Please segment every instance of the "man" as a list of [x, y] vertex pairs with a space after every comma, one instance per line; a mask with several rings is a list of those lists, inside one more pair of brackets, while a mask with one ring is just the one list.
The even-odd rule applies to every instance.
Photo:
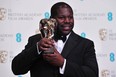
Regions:
[[[93, 42], [92, 41], [81, 37], [73, 32], [74, 23], [73, 12], [72, 8], [66, 3], [62, 2], [57, 2], [59, 3], [54, 4], [51, 9], [51, 18], [53, 18], [57, 20], [57, 27], [55, 31], [54, 39], [41, 38], [41, 35], [39, 34], [33, 36], [29, 38], [28, 44], [26, 45], [24, 50], [15, 57], [12, 62], [12, 70], [15, 75], [18, 75], [27, 73], [29, 70], [31, 74], [31, 77], [98, 77], [98, 65], [96, 60], [96, 56]], [[52, 54], [44, 54], [43, 55], [44, 51], [50, 50], [48, 49], [52, 47], [54, 47], [54, 53]], [[63, 42], [57, 38], [60, 36], [65, 36], [65, 38], [67, 38], [65, 42]]]

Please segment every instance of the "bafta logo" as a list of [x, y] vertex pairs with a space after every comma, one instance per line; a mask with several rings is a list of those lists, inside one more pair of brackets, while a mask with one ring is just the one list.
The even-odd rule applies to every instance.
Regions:
[[101, 73], [101, 77], [110, 77], [110, 72], [107, 70], [102, 70]]
[[105, 41], [107, 37], [107, 30], [105, 29], [100, 29], [99, 31], [100, 39], [103, 41]]
[[0, 8], [0, 20], [4, 20], [5, 19], [6, 9], [2, 8]]
[[8, 53], [7, 52], [2, 50], [1, 52], [0, 50], [0, 63], [5, 63], [7, 58]]
[[[40, 22], [39, 28], [41, 33], [41, 37], [44, 38], [53, 39], [54, 35], [54, 30], [57, 25], [57, 23], [55, 19], [51, 18], [49, 19], [42, 19]], [[53, 53], [53, 48], [50, 48], [49, 51], [44, 51], [45, 54], [52, 53]]]

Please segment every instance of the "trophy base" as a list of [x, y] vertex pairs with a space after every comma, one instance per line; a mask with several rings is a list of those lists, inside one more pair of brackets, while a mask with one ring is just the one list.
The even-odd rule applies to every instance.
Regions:
[[50, 47], [48, 51], [45, 51], [42, 53], [47, 54], [54, 54], [54, 48], [52, 47], [51, 49]]

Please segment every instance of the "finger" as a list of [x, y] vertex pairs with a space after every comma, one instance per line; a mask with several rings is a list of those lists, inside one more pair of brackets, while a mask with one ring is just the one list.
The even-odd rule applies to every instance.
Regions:
[[54, 50], [54, 54], [59, 54], [59, 53], [55, 47]]
[[43, 45], [47, 47], [51, 47], [55, 45], [54, 44], [53, 41], [52, 41], [48, 39], [49, 40], [45, 40], [43, 44]]
[[49, 62], [50, 60], [47, 56], [43, 55], [44, 60], [45, 60]]
[[42, 54], [45, 56], [49, 58], [52, 58], [58, 56], [55, 54]]
[[45, 41], [41, 41], [39, 44], [39, 46], [45, 48], [49, 48], [53, 46], [48, 42], [50, 41], [43, 40]]
[[41, 45], [42, 47], [47, 48], [48, 48], [52, 47], [52, 45], [45, 43]]
[[46, 61], [50, 62], [54, 61], [54, 58], [52, 57], [48, 57], [50, 56], [43, 55], [43, 57]]
[[49, 49], [50, 48], [40, 46], [40, 48], [39, 49], [43, 51], [48, 51]]

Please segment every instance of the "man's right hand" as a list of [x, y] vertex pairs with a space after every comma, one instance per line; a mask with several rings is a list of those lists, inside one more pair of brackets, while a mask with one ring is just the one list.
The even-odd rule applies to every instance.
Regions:
[[48, 51], [49, 49], [50, 48], [54, 46], [54, 41], [50, 39], [46, 38], [43, 38], [39, 41], [38, 46], [40, 51]]

